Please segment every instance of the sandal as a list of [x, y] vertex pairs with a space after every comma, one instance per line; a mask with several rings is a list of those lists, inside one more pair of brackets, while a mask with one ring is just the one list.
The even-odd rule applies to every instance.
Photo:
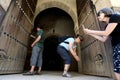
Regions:
[[34, 75], [36, 73], [32, 72], [25, 72], [27, 73], [23, 73], [23, 75]]

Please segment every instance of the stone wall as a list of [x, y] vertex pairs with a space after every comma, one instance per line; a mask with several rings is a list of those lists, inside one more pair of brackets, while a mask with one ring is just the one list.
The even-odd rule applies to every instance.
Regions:
[[92, 0], [96, 7], [97, 12], [98, 11], [103, 8], [108, 7], [112, 7], [110, 0]]
[[76, 30], [78, 26], [77, 12], [76, 5], [76, 0], [38, 0], [36, 8], [35, 17], [35, 19], [37, 15], [41, 12], [46, 9], [55, 7], [61, 9], [66, 12], [70, 15], [74, 22], [74, 29]]
[[97, 12], [98, 11], [103, 8], [107, 7], [111, 8], [116, 11], [120, 11], [120, 0], [92, 0], [96, 7]]
[[8, 8], [11, 1], [12, 0], [0, 0], [0, 5], [4, 8], [5, 12]]

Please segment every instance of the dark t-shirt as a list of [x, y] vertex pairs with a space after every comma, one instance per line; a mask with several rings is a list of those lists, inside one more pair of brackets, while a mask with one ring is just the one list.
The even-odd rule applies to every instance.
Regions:
[[114, 14], [112, 15], [111, 15], [109, 23], [118, 23], [118, 24], [111, 34], [110, 33], [112, 44], [112, 46], [114, 46], [118, 44], [119, 42], [120, 44], [120, 15], [118, 14]]
[[45, 31], [42, 30], [38, 31], [36, 36], [37, 38], [40, 34], [41, 38], [40, 41], [35, 44], [35, 46], [42, 47], [43, 47], [45, 38], [44, 32]]

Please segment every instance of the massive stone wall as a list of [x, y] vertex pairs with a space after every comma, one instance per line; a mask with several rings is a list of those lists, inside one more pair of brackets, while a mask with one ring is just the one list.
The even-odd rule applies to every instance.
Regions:
[[120, 0], [92, 0], [94, 3], [96, 7], [96, 10], [99, 11], [101, 9], [106, 7], [113, 8], [113, 10], [120, 10]]
[[35, 14], [35, 19], [37, 15], [44, 10], [48, 8], [51, 8], [55, 7], [61, 9], [66, 12], [70, 15], [74, 22], [74, 26], [75, 30], [77, 29], [78, 25], [77, 12], [76, 4], [76, 0], [38, 0]]
[[92, 0], [96, 7], [97, 12], [98, 11], [103, 8], [106, 7], [112, 7], [110, 0]]
[[112, 6], [115, 7], [120, 7], [120, 0], [110, 0]]

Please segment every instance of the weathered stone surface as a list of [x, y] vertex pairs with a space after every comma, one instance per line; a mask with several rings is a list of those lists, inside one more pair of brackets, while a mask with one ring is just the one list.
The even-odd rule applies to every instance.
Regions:
[[4, 8], [5, 12], [8, 8], [11, 1], [12, 0], [0, 0], [0, 5]]

